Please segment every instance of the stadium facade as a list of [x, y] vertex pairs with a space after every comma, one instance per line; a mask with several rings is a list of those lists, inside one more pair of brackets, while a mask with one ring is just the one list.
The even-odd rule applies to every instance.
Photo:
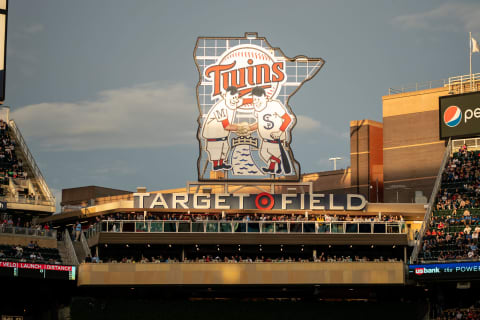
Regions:
[[[62, 190], [62, 211], [54, 214], [54, 199], [15, 123], [5, 107], [0, 119], [8, 125], [1, 132], [15, 142], [9, 152], [17, 162], [6, 162], [1, 207], [5, 223], [1, 227], [0, 242], [11, 255], [3, 258], [0, 264], [1, 275], [12, 292], [20, 292], [28, 279], [45, 290], [45, 297], [52, 299], [51, 310], [65, 310], [59, 304], [73, 305], [71, 298], [76, 296], [77, 306], [88, 306], [76, 314], [96, 313], [103, 304], [130, 297], [139, 298], [205, 300], [245, 298], [314, 301], [411, 301], [414, 315], [427, 313], [421, 301], [436, 301], [457, 296], [470, 302], [478, 285], [480, 265], [475, 258], [452, 261], [428, 261], [424, 244], [429, 239], [445, 167], [463, 145], [473, 152], [480, 150], [479, 99], [480, 78], [478, 74], [452, 78], [439, 83], [433, 82], [408, 88], [392, 89], [383, 98], [383, 120], [350, 120], [350, 167], [346, 169], [302, 174], [288, 140], [279, 138], [292, 127], [286, 126], [276, 139], [266, 139], [253, 131], [254, 101], [245, 101], [239, 110], [240, 120], [225, 124], [228, 114], [218, 115], [224, 126], [241, 132], [232, 138], [232, 147], [251, 154], [244, 162], [255, 164], [265, 162], [264, 170], [260, 167], [249, 173], [255, 178], [245, 178], [248, 172], [222, 156], [225, 138], [202, 135], [208, 119], [207, 103], [213, 108], [216, 102], [203, 99], [216, 93], [202, 93], [202, 75], [199, 84], [199, 139], [198, 180], [185, 182], [185, 188], [151, 191], [143, 187], [130, 191], [93, 186]], [[256, 70], [276, 69], [271, 78], [255, 78], [260, 82], [276, 81], [279, 88], [286, 83], [280, 79], [281, 63], [306, 63], [303, 81], [316, 75], [324, 60], [304, 57], [293, 59], [284, 56], [279, 49], [266, 50], [267, 41], [254, 34], [247, 34], [243, 37], [227, 39], [239, 41], [240, 55], [248, 56], [252, 50], [264, 60]], [[12, 246], [22, 246], [27, 250], [33, 241], [52, 257], [43, 263], [16, 256], [20, 250], [12, 251]], [[199, 38], [196, 50], [200, 75], [216, 65], [197, 52], [201, 47], [206, 52], [210, 38]], [[262, 143], [281, 144], [285, 150], [277, 157], [266, 158], [260, 153]], [[285, 106], [283, 121], [294, 123], [294, 114], [287, 102], [293, 91], [278, 99]], [[227, 45], [215, 58], [226, 65], [231, 65], [234, 55]], [[22, 305], [9, 297], [10, 308], [3, 309], [17, 314]], [[244, 58], [242, 64], [247, 76], [255, 65]], [[270, 94], [269, 100], [277, 97], [274, 89], [259, 92], [259, 96]], [[251, 80], [250, 93], [260, 84]], [[19, 218], [29, 226], [14, 225]], [[222, 84], [218, 94], [230, 87]], [[42, 281], [49, 281], [50, 291]], [[23, 164], [20, 177], [19, 161]], [[33, 305], [35, 312], [42, 306]]]

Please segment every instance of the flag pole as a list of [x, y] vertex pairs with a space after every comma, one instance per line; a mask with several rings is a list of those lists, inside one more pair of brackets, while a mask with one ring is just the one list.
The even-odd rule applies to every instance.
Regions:
[[472, 74], [472, 39], [471, 32], [469, 32], [469, 53], [470, 69], [469, 68], [470, 74], [470, 91], [473, 91]]

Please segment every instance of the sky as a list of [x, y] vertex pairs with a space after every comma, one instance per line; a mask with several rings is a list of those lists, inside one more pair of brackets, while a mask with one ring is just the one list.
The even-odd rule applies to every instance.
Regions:
[[[197, 181], [196, 164], [199, 146], [196, 137], [198, 111], [194, 92], [199, 76], [192, 56], [198, 36], [243, 36], [245, 32], [256, 32], [291, 58], [300, 54], [326, 60], [324, 67], [291, 98], [290, 104], [298, 119], [291, 146], [303, 173], [331, 170], [333, 165], [329, 157], [342, 157], [336, 168], [350, 167], [349, 124], [351, 120], [371, 119], [382, 122], [382, 97], [392, 88], [469, 73], [468, 31], [480, 41], [480, 1], [405, 0], [401, 1], [293, 1], [279, 0], [235, 1], [81, 0], [9, 1], [8, 20], [5, 105], [11, 108], [11, 117], [15, 120], [50, 187], [60, 201], [62, 188], [96, 185], [133, 191], [140, 185], [152, 190], [184, 187], [187, 181]], [[473, 72], [480, 72], [480, 54], [473, 54]]]

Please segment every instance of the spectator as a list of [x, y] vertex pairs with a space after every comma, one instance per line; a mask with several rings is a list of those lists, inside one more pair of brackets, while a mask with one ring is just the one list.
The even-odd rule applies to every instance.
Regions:
[[79, 221], [76, 221], [75, 230], [75, 241], [79, 241], [80, 239], [81, 234], [82, 230], [82, 227]]

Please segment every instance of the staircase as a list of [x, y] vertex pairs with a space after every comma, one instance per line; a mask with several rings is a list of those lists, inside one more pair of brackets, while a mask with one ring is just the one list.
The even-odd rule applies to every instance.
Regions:
[[74, 241], [73, 244], [74, 250], [75, 248], [75, 253], [79, 262], [81, 263], [84, 262], [86, 257], [88, 253], [86, 252], [85, 251], [83, 246], [81, 242], [79, 241]]
[[59, 254], [62, 260], [62, 263], [68, 265], [76, 265], [76, 261], [72, 261], [74, 260], [70, 258], [68, 253], [67, 250], [66, 245], [64, 241], [57, 241], [57, 248], [59, 252]]
[[22, 161], [24, 170], [28, 173], [28, 185], [22, 188], [28, 188], [29, 192], [34, 194], [36, 198], [46, 205], [55, 206], [55, 199], [36, 163], [36, 162], [15, 122], [11, 119], [9, 122], [9, 132], [12, 139], [16, 141], [15, 153], [18, 159]]

